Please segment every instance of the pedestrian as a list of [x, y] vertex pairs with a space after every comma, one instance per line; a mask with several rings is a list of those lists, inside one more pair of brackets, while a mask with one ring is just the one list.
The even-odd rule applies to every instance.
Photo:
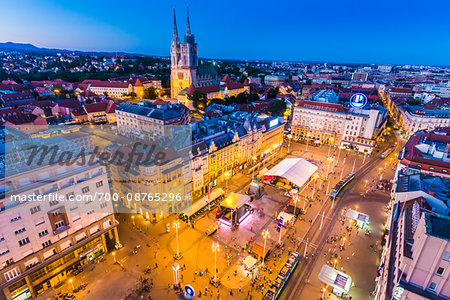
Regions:
[[159, 264], [155, 263], [155, 268], [158, 268], [158, 265]]

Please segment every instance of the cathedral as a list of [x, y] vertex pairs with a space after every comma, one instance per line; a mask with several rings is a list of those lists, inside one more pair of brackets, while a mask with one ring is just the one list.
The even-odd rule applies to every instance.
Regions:
[[189, 15], [189, 10], [187, 10], [186, 33], [184, 39], [184, 43], [180, 43], [177, 27], [175, 11], [174, 9], [173, 34], [170, 51], [171, 53], [171, 98], [175, 99], [181, 94], [186, 94], [188, 88], [192, 85], [196, 87], [204, 87], [217, 84], [219, 83], [217, 71], [215, 69], [211, 64], [198, 64], [198, 50], [194, 35], [191, 33]]

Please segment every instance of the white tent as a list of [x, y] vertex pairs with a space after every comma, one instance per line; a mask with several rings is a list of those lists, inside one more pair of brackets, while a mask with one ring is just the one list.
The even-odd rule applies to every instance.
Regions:
[[319, 168], [313, 164], [302, 158], [286, 158], [263, 175], [268, 176], [277, 176], [285, 178], [299, 187], [303, 186], [314, 173]]
[[348, 293], [351, 286], [351, 284], [352, 278], [348, 275], [331, 267], [327, 265], [323, 265], [323, 266], [318, 276], [320, 280], [326, 284], [331, 286], [341, 292], [343, 292]]

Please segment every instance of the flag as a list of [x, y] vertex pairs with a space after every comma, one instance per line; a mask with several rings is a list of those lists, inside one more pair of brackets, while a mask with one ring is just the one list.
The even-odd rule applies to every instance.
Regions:
[[381, 276], [382, 271], [384, 267], [384, 261], [379, 267], [377, 271], [377, 277]]
[[266, 155], [266, 154], [265, 152], [262, 158], [260, 163], [262, 163]]

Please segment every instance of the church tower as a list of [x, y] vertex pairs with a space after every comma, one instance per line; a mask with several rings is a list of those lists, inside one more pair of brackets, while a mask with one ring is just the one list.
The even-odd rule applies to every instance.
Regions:
[[171, 47], [171, 97], [176, 98], [181, 91], [188, 88], [192, 84], [197, 85], [197, 80], [196, 73], [198, 65], [198, 53], [197, 46], [194, 35], [191, 32], [189, 15], [189, 11], [187, 8], [186, 33], [184, 39], [184, 43], [180, 43], [178, 35], [175, 12], [174, 13], [174, 25]]

